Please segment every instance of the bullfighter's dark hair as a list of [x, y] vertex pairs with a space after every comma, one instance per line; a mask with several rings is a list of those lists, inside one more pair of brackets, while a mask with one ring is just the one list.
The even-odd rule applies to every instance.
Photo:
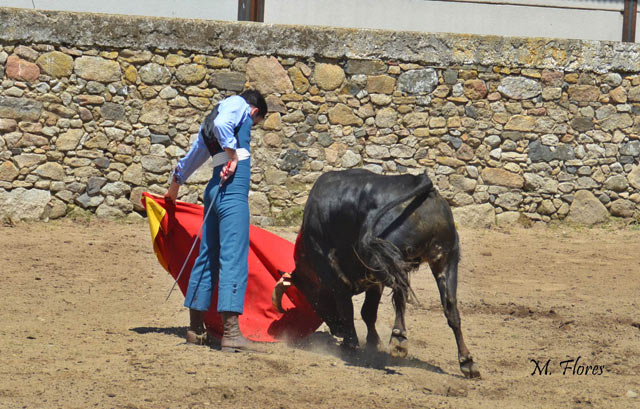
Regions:
[[244, 98], [247, 103], [257, 108], [258, 108], [258, 116], [264, 118], [267, 113], [267, 105], [265, 99], [261, 93], [257, 90], [246, 90], [239, 95]]

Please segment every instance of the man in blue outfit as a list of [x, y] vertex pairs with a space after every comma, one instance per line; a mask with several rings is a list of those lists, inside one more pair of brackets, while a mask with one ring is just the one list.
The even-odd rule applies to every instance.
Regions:
[[249, 348], [251, 343], [242, 335], [238, 323], [238, 317], [243, 311], [245, 293], [248, 279], [249, 224], [250, 218], [248, 198], [250, 183], [250, 128], [261, 121], [268, 111], [264, 97], [257, 90], [249, 90], [222, 100], [206, 118], [202, 124], [197, 138], [187, 155], [179, 161], [173, 173], [171, 184], [165, 197], [169, 200], [176, 201], [179, 188], [196, 169], [212, 155], [214, 168], [212, 177], [204, 192], [205, 215], [213, 205], [204, 224], [199, 254], [193, 266], [184, 305], [190, 309], [190, 327], [187, 333], [187, 343], [204, 344], [209, 341], [203, 322], [204, 312], [210, 308], [212, 292], [218, 282], [218, 301], [217, 310], [222, 317], [224, 331], [221, 343], [222, 351], [234, 351]]

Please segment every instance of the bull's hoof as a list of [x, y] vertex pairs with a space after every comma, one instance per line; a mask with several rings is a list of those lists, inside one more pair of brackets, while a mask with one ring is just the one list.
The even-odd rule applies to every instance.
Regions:
[[342, 340], [344, 341], [340, 344], [341, 350], [347, 353], [353, 353], [358, 350], [359, 345], [358, 343], [348, 342], [346, 340]]
[[408, 340], [406, 336], [406, 333], [398, 329], [394, 329], [390, 341], [390, 350], [392, 357], [397, 358], [405, 358], [408, 353]]
[[342, 326], [338, 324], [327, 322], [326, 322], [328, 327], [331, 334], [332, 335], [338, 338], [342, 338], [346, 335], [344, 330]]
[[368, 351], [377, 351], [380, 340], [376, 333], [375, 337], [372, 335], [368, 335], [365, 347]]
[[478, 368], [470, 355], [466, 357], [460, 358], [460, 368], [464, 376], [471, 379], [480, 377], [480, 373]]

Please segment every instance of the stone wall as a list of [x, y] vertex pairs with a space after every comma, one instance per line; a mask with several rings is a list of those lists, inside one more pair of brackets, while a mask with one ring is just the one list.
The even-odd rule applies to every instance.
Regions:
[[[142, 191], [165, 193], [170, 171], [189, 148], [203, 118], [218, 100], [252, 86], [267, 95], [270, 114], [254, 132], [251, 207], [255, 224], [297, 223], [311, 185], [320, 174], [329, 170], [362, 167], [381, 173], [427, 172], [454, 207], [458, 223], [484, 226], [499, 222], [568, 220], [583, 223], [599, 223], [611, 216], [637, 219], [640, 209], [640, 47], [633, 44], [338, 29], [53, 12], [0, 8], [0, 218], [23, 219], [60, 218], [73, 209], [84, 209], [106, 217], [126, 216], [141, 210], [139, 200]], [[183, 200], [197, 201], [211, 173], [211, 166], [203, 166], [179, 192]]]

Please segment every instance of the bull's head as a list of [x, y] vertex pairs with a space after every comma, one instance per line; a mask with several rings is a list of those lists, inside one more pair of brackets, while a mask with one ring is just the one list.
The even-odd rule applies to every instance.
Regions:
[[289, 287], [294, 286], [303, 294], [316, 313], [329, 327], [332, 334], [338, 336], [342, 336], [343, 330], [339, 314], [336, 308], [335, 298], [330, 290], [321, 286], [315, 274], [312, 270], [304, 268], [301, 269], [297, 268], [291, 273], [285, 273], [279, 272], [283, 275], [276, 284], [272, 293], [272, 303], [275, 309], [281, 313], [285, 312], [282, 306], [282, 298], [284, 294]]

